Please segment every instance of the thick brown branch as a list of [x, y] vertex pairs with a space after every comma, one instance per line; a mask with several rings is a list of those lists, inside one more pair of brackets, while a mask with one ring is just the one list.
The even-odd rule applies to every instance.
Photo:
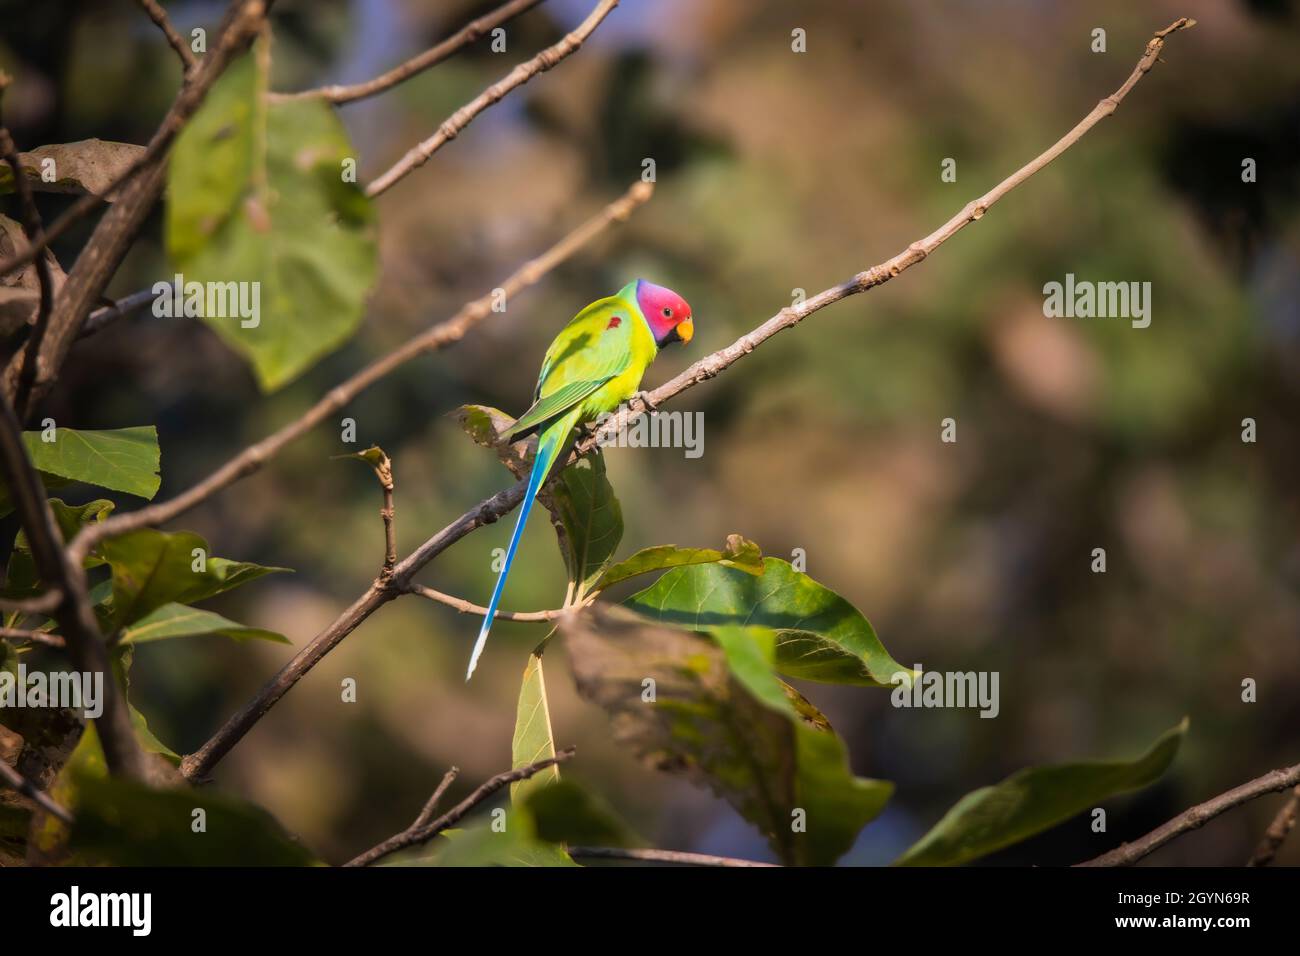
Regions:
[[69, 655], [81, 672], [103, 675], [103, 711], [95, 723], [110, 772], [140, 779], [145, 775], [144, 757], [137, 743], [125, 699], [110, 669], [107, 652], [94, 615], [80, 567], [73, 565], [65, 548], [38, 474], [33, 467], [22, 439], [20, 425], [7, 399], [0, 395], [0, 467], [27, 538], [39, 577], [50, 588], [57, 588], [64, 599], [52, 611], [65, 638]]
[[1190, 808], [1144, 836], [1077, 866], [1088, 867], [1129, 866], [1186, 832], [1199, 828], [1218, 815], [1265, 794], [1300, 786], [1300, 764], [1293, 767], [1275, 770], [1202, 803]]
[[[1166, 36], [1195, 22], [1183, 17], [1153, 37], [1133, 73], [1125, 83], [1052, 147], [971, 204], [929, 236], [914, 243], [898, 255], [812, 297], [798, 306], [786, 308], [729, 346], [704, 358], [647, 396], [654, 407], [690, 388], [719, 374], [781, 330], [795, 326], [809, 315], [845, 298], [881, 285], [922, 259], [967, 224], [981, 218], [991, 205], [1063, 152], [1105, 116], [1109, 114], [1156, 61]], [[478, 528], [498, 520], [522, 502], [527, 484], [522, 480], [474, 506], [423, 543], [396, 566], [389, 587], [372, 586], [278, 673], [246, 706], [234, 715], [203, 747], [182, 761], [181, 771], [191, 779], [202, 776], [317, 662], [376, 610], [409, 585], [413, 575], [444, 550]], [[646, 408], [645, 398], [636, 398], [596, 433], [578, 444], [569, 461], [591, 449], [602, 439], [610, 437]], [[103, 529], [151, 509], [112, 519], [92, 527]]]
[[689, 852], [654, 849], [574, 846], [568, 848], [569, 855], [576, 859], [583, 858], [648, 862], [707, 867], [741, 868], [778, 867], [777, 864]]
[[0, 759], [0, 782], [31, 800], [48, 813], [69, 825], [73, 823], [73, 818], [70, 812], [52, 799], [47, 793], [34, 785], [2, 759]]
[[1296, 786], [1270, 825], [1247, 865], [1254, 867], [1269, 865], [1295, 825], [1300, 814], [1300, 786]]
[[494, 10], [472, 21], [455, 34], [394, 68], [368, 81], [347, 85], [332, 85], [294, 93], [271, 93], [271, 100], [278, 101], [309, 99], [321, 99], [336, 104], [343, 104], [373, 96], [399, 84], [445, 60], [466, 46], [475, 42], [490, 31], [539, 4], [543, 0], [512, 0]]
[[496, 792], [512, 783], [529, 778], [542, 770], [565, 761], [574, 755], [575, 749], [570, 747], [558, 752], [555, 756], [520, 768], [499, 774], [487, 781], [449, 811], [431, 822], [417, 825], [425, 816], [423, 812], [413, 825], [354, 858], [344, 865], [350, 867], [367, 866], [399, 850], [424, 843], [442, 831], [454, 825], [479, 804]]
[[[85, 527], [74, 543], [74, 551], [84, 557], [99, 540], [171, 520], [238, 480], [254, 472], [284, 448], [343, 407], [365, 389], [414, 358], [458, 342], [475, 325], [492, 314], [497, 293], [490, 292], [462, 307], [455, 316], [424, 331], [332, 389], [303, 415], [235, 456], [206, 478], [173, 498]], [[652, 185], [638, 182], [618, 199], [564, 237], [544, 253], [523, 266], [499, 285], [508, 299], [530, 287], [615, 222], [623, 222], [653, 195]]]
[[163, 8], [154, 0], [138, 0], [144, 11], [163, 33], [169, 45], [174, 49], [181, 61], [184, 72], [189, 72], [196, 64], [196, 58], [189, 46], [175, 29]]
[[540, 73], [547, 71], [578, 50], [600, 23], [617, 5], [620, 0], [601, 0], [580, 25], [554, 45], [544, 50], [532, 59], [518, 65], [508, 74], [445, 120], [433, 135], [408, 151], [403, 158], [369, 184], [365, 193], [371, 197], [378, 196], [423, 164], [444, 145], [459, 135], [479, 114]]

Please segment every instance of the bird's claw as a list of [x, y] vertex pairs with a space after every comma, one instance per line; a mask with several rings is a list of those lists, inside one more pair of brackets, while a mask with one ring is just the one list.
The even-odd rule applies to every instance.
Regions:
[[657, 403], [653, 401], [648, 391], [642, 390], [635, 393], [633, 398], [640, 400], [646, 409], [653, 412], [657, 410]]

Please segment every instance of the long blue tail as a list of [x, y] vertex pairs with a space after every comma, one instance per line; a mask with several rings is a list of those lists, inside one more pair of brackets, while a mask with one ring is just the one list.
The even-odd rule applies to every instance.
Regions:
[[483, 622], [471, 655], [466, 675], [466, 682], [470, 680], [483, 650], [520, 540], [537, 493], [544, 481], [569, 429], [567, 424], [562, 427], [551, 426], [541, 435], [528, 485], [507, 550], [503, 566], [495, 585]]

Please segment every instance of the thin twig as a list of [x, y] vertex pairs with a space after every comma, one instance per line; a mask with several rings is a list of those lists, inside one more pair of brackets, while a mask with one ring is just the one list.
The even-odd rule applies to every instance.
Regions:
[[334, 104], [349, 103], [375, 95], [403, 82], [446, 59], [464, 47], [475, 42], [490, 31], [539, 4], [543, 0], [513, 0], [472, 21], [455, 34], [390, 70], [365, 82], [347, 85], [331, 85], [293, 93], [271, 93], [271, 101], [286, 101], [308, 99], [321, 99]]
[[370, 183], [366, 189], [366, 195], [372, 198], [381, 194], [424, 163], [443, 146], [459, 135], [479, 114], [540, 73], [547, 71], [578, 50], [601, 22], [618, 4], [619, 0], [601, 0], [581, 24], [557, 43], [518, 66], [444, 121], [433, 135], [408, 151], [403, 158]]
[[1253, 867], [1259, 867], [1269, 865], [1295, 825], [1300, 814], [1300, 786], [1296, 786], [1270, 825], [1247, 865]]
[[144, 289], [117, 300], [90, 313], [82, 327], [79, 338], [85, 338], [96, 333], [116, 319], [123, 317], [153, 302], [156, 297], [152, 289]]
[[[365, 389], [413, 359], [458, 342], [475, 325], [492, 314], [497, 295], [493, 291], [463, 306], [453, 317], [435, 325], [376, 360], [334, 388], [306, 412], [277, 431], [237, 454], [206, 478], [171, 499], [85, 526], [74, 542], [73, 551], [83, 557], [101, 540], [142, 528], [156, 526], [177, 517], [242, 478], [258, 470], [286, 446], [341, 409]], [[637, 181], [626, 193], [499, 284], [508, 299], [532, 286], [612, 224], [624, 221], [653, 195], [653, 185]]]
[[20, 628], [0, 627], [0, 639], [23, 640], [57, 648], [66, 648], [66, 642], [61, 636], [52, 633]]
[[79, 671], [104, 675], [102, 714], [95, 722], [109, 771], [136, 779], [144, 778], [145, 766], [125, 700], [112, 673], [104, 643], [86, 589], [84, 574], [69, 558], [37, 472], [32, 465], [22, 438], [20, 425], [7, 398], [0, 396], [0, 467], [28, 541], [39, 578], [48, 586], [57, 587], [64, 598], [52, 611], [65, 638], [69, 655]]
[[42, 809], [70, 826], [74, 821], [71, 813], [51, 798], [47, 793], [36, 786], [2, 759], [0, 759], [0, 782], [30, 799]]
[[[488, 613], [487, 608], [419, 584], [412, 584], [405, 588], [407, 592], [450, 607], [464, 614], [471, 614], [483, 617]], [[535, 623], [554, 621], [567, 612], [569, 608], [556, 609], [532, 612], [516, 612], [497, 610], [494, 617], [495, 621], [509, 621]]]
[[334, 457], [343, 458], [354, 458], [371, 465], [380, 484], [383, 496], [383, 506], [380, 511], [385, 533], [385, 555], [379, 578], [380, 582], [386, 582], [391, 576], [393, 568], [397, 560], [395, 531], [394, 484], [392, 462], [380, 446], [373, 446], [364, 452]]
[[[897, 256], [777, 314], [729, 346], [704, 358], [647, 396], [655, 407], [698, 383], [714, 377], [780, 331], [798, 324], [809, 315], [845, 298], [881, 285], [922, 259], [967, 224], [981, 218], [990, 206], [1068, 148], [1105, 116], [1110, 113], [1157, 60], [1165, 36], [1194, 22], [1184, 17], [1154, 36], [1134, 71], [1116, 93], [1101, 101], [1091, 113], [1053, 146], [979, 199], [973, 202], [928, 237], [913, 244]], [[371, 586], [302, 650], [200, 748], [181, 762], [182, 773], [190, 779], [202, 778], [287, 691], [361, 623], [410, 584], [413, 575], [450, 546], [478, 528], [495, 522], [521, 503], [528, 483], [522, 480], [475, 505], [423, 543], [396, 566], [389, 587]], [[597, 432], [579, 444], [567, 461], [585, 453], [646, 409], [645, 398], [635, 398]], [[77, 540], [110, 529], [131, 530], [119, 523], [171, 503], [164, 503], [86, 527]], [[188, 491], [172, 501], [180, 501], [192, 494]]]
[[599, 847], [573, 846], [566, 849], [572, 858], [611, 859], [708, 867], [743, 868], [758, 868], [779, 867], [778, 864], [688, 852], [656, 849]]
[[1076, 865], [1086, 867], [1107, 867], [1131, 865], [1180, 835], [1199, 827], [1220, 814], [1265, 794], [1300, 786], [1300, 764], [1289, 768], [1278, 769], [1190, 808], [1144, 836], [1090, 860]]
[[346, 863], [347, 867], [367, 866], [386, 856], [405, 848], [424, 843], [442, 831], [454, 825], [479, 804], [496, 792], [512, 783], [527, 779], [549, 767], [566, 761], [574, 755], [575, 748], [569, 747], [548, 758], [520, 768], [500, 773], [484, 783], [453, 808], [435, 820], [420, 826], [415, 825], [385, 840]]
[[26, 615], [37, 614], [48, 615], [61, 603], [63, 596], [61, 591], [55, 587], [41, 594], [28, 598], [13, 599], [9, 598], [0, 598], [0, 613], [17, 613]]
[[424, 827], [433, 819], [441, 799], [458, 776], [460, 771], [458, 767], [453, 766], [447, 772], [413, 823], [411, 828], [416, 829]]
[[175, 29], [163, 8], [154, 0], [137, 0], [145, 12], [163, 33], [167, 41], [176, 52], [181, 60], [184, 72], [189, 72], [196, 64], [196, 58], [189, 46]]

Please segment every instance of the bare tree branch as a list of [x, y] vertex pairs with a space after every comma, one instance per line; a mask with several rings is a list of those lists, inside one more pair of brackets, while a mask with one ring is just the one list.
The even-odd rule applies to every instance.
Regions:
[[777, 864], [689, 852], [655, 849], [574, 846], [567, 849], [570, 856], [576, 859], [583, 858], [615, 860], [625, 860], [708, 867], [741, 868], [756, 868], [779, 867]]
[[[621, 429], [650, 405], [657, 406], [701, 382], [714, 377], [780, 331], [794, 326], [813, 313], [843, 299], [879, 286], [918, 262], [969, 223], [980, 219], [994, 203], [1065, 151], [1115, 108], [1157, 61], [1166, 36], [1196, 22], [1183, 17], [1152, 37], [1132, 74], [1117, 91], [1099, 102], [1092, 112], [1050, 148], [962, 210], [941, 227], [892, 258], [779, 313], [727, 347], [709, 355], [648, 395], [635, 398], [595, 433], [578, 443], [567, 461], [572, 462]], [[522, 480], [480, 502], [424, 542], [396, 566], [387, 587], [375, 583], [294, 658], [199, 749], [182, 761], [181, 772], [190, 779], [204, 776], [303, 675], [376, 610], [408, 588], [413, 575], [450, 546], [478, 528], [495, 522], [521, 503], [528, 483]], [[160, 507], [151, 507], [88, 527], [77, 540], [102, 531], [115, 525]], [[563, 470], [563, 464], [554, 473], [553, 482]]]
[[[464, 614], [473, 614], [481, 617], [487, 614], [487, 608], [422, 585], [412, 584], [407, 587], [407, 592], [450, 607]], [[497, 610], [493, 620], [536, 623], [554, 621], [573, 608], [561, 608], [532, 612], [516, 612]]]
[[24, 641], [43, 644], [50, 647], [61, 648], [65, 647], [66, 643], [62, 637], [52, 633], [20, 628], [0, 627], [0, 639], [6, 639]]
[[1257, 867], [1269, 865], [1295, 825], [1300, 814], [1300, 786], [1296, 786], [1266, 831], [1264, 836], [1247, 865]]
[[[74, 542], [73, 551], [83, 557], [101, 540], [145, 527], [156, 526], [177, 517], [238, 480], [256, 471], [284, 448], [343, 407], [365, 389], [414, 358], [458, 342], [475, 325], [492, 314], [495, 295], [492, 291], [462, 307], [453, 317], [426, 330], [333, 388], [304, 414], [232, 458], [205, 479], [171, 499], [86, 526]], [[624, 221], [653, 195], [652, 185], [638, 181], [623, 195], [561, 239], [548, 250], [525, 264], [498, 286], [510, 298], [532, 286], [612, 224]]]
[[[386, 856], [405, 848], [424, 843], [442, 831], [454, 825], [479, 804], [498, 791], [514, 782], [527, 779], [544, 769], [566, 761], [574, 755], [576, 748], [570, 747], [558, 752], [554, 756], [520, 768], [500, 773], [484, 783], [449, 811], [433, 821], [418, 825], [426, 815], [423, 811], [412, 826], [380, 843], [346, 863], [347, 867], [367, 866]], [[444, 777], [444, 784], [439, 787], [440, 792], [449, 783]]]
[[539, 4], [543, 0], [511, 0], [496, 9], [472, 21], [455, 34], [394, 68], [368, 81], [347, 85], [333, 85], [292, 93], [270, 93], [271, 101], [285, 101], [307, 99], [321, 99], [336, 104], [348, 103], [373, 96], [397, 85], [450, 57], [464, 47], [475, 42], [490, 31]]
[[61, 591], [56, 588], [52, 588], [44, 593], [30, 598], [16, 599], [0, 598], [0, 613], [41, 614], [49, 614], [61, 603], [63, 596]]
[[544, 50], [532, 59], [518, 65], [506, 76], [489, 87], [472, 101], [459, 109], [440, 126], [435, 134], [408, 151], [403, 158], [370, 183], [366, 189], [366, 195], [372, 197], [382, 194], [407, 175], [421, 166], [444, 145], [458, 136], [479, 114], [540, 73], [547, 71], [578, 50], [601, 22], [618, 4], [619, 0], [601, 0], [585, 20], [556, 44]]
[[0, 782], [31, 800], [48, 813], [69, 825], [73, 823], [73, 818], [70, 812], [52, 799], [47, 793], [33, 784], [2, 759], [0, 759]]
[[183, 70], [188, 73], [196, 64], [196, 58], [189, 46], [174, 28], [162, 7], [154, 0], [138, 0], [144, 11], [163, 33], [167, 41], [175, 51], [182, 62]]
[[460, 772], [458, 767], [451, 766], [411, 826], [415, 829], [422, 828], [433, 820], [437, 807], [445, 793], [458, 776]]
[[33, 560], [40, 577], [47, 586], [57, 587], [64, 599], [52, 611], [65, 638], [69, 654], [79, 671], [103, 675], [103, 712], [95, 722], [109, 771], [136, 779], [145, 778], [145, 759], [136, 741], [126, 702], [110, 669], [108, 656], [86, 589], [84, 575], [79, 565], [74, 566], [64, 545], [38, 475], [30, 461], [22, 439], [20, 425], [7, 399], [0, 395], [0, 468], [30, 545]]
[[1131, 865], [1177, 837], [1191, 830], [1199, 828], [1218, 815], [1265, 794], [1300, 786], [1300, 764], [1289, 768], [1278, 769], [1190, 808], [1144, 836], [1090, 860], [1076, 865], [1084, 867], [1106, 867]]

